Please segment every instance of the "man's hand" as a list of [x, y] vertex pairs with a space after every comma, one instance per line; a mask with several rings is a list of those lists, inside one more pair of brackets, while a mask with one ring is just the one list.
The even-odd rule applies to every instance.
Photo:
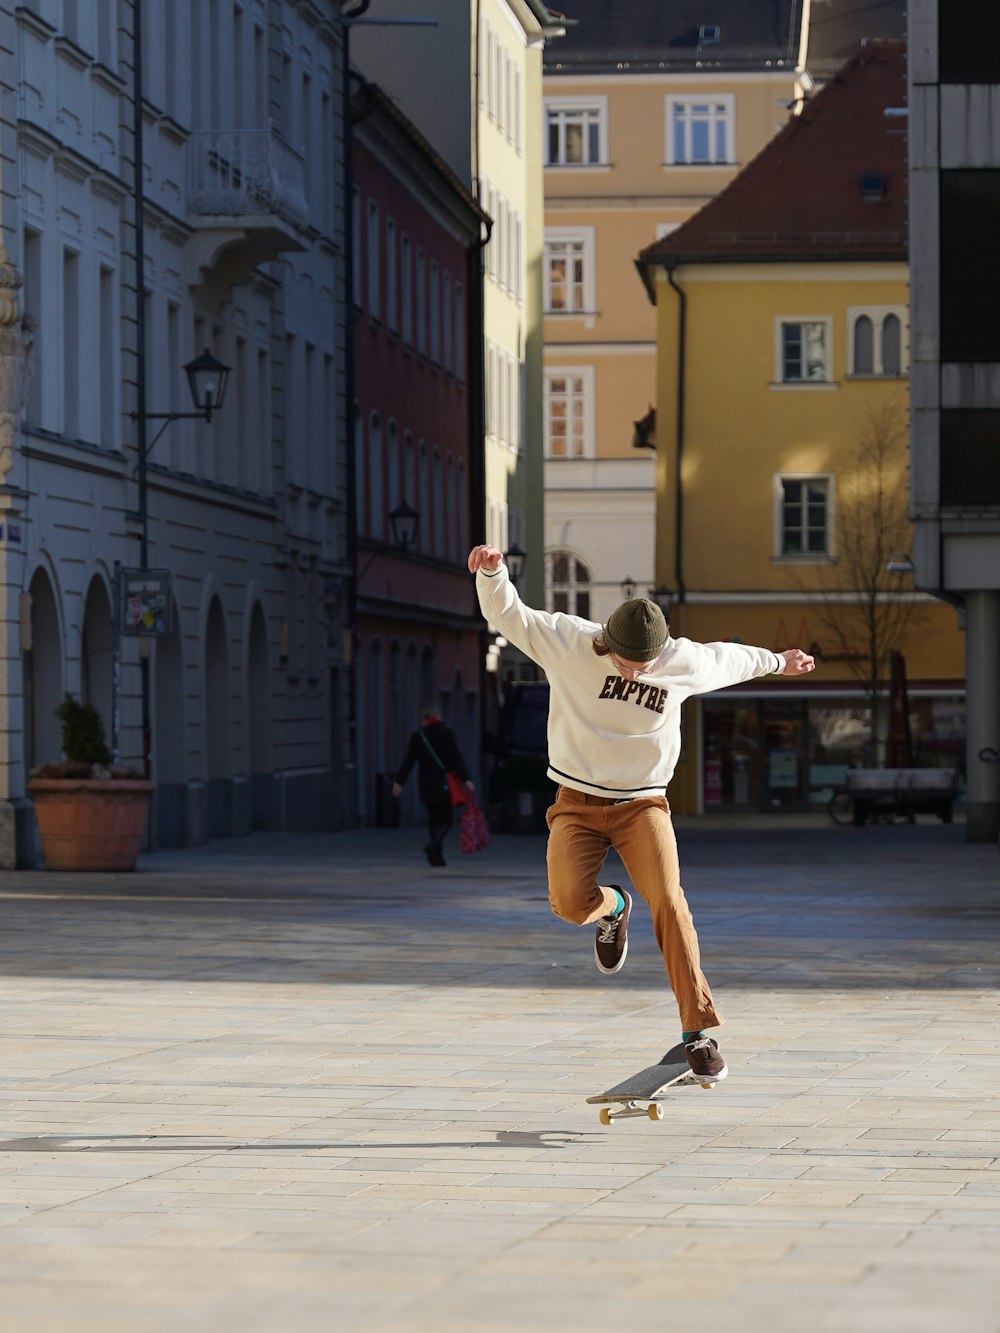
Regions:
[[480, 545], [473, 547], [469, 554], [468, 561], [469, 571], [474, 574], [481, 569], [490, 574], [495, 573], [501, 565], [503, 558], [502, 551], [490, 545]]
[[806, 674], [812, 671], [815, 667], [815, 658], [799, 649], [789, 649], [777, 654], [784, 659], [785, 663], [784, 675], [791, 676]]

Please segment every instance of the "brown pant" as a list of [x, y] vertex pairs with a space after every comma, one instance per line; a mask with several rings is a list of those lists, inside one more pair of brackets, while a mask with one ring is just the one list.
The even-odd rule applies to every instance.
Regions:
[[612, 890], [597, 881], [609, 848], [617, 850], [635, 888], [650, 906], [656, 941], [663, 955], [669, 980], [679, 1006], [682, 1029], [688, 1031], [721, 1025], [707, 981], [701, 971], [698, 939], [681, 884], [677, 849], [668, 803], [664, 797], [637, 798], [623, 803], [560, 786], [555, 804], [546, 812], [550, 833], [547, 851], [550, 904], [555, 915], [579, 925], [591, 924], [612, 910], [615, 900]]

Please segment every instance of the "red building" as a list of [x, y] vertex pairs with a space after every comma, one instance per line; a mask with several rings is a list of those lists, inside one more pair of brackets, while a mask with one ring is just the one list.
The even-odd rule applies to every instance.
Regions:
[[[484, 514], [481, 249], [490, 221], [448, 166], [379, 87], [359, 80], [352, 102], [353, 259], [354, 541], [356, 560], [353, 670], [359, 813], [362, 822], [376, 822], [380, 774], [395, 770], [424, 703], [439, 703], [472, 772], [478, 774], [485, 634], [465, 560], [472, 542], [481, 538]], [[414, 820], [421, 814], [412, 782], [404, 794], [404, 816]]]

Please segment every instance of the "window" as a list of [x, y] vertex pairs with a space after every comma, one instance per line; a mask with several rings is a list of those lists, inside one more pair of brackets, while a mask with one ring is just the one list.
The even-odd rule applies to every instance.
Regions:
[[561, 228], [546, 229], [544, 263], [545, 307], [546, 313], [563, 314], [594, 313], [594, 262], [593, 227], [587, 227], [575, 231]]
[[[997, 318], [995, 300], [983, 300], [983, 293], [995, 293], [1000, 285], [1000, 249], [995, 240], [1000, 222], [1000, 168], [944, 169], [939, 174], [940, 204], [940, 282], [935, 284], [948, 297], [940, 303], [940, 361], [1000, 362], [1000, 322]], [[979, 41], [968, 45], [980, 47]]]
[[826, 319], [805, 319], [801, 320], [780, 320], [778, 332], [778, 381], [786, 383], [830, 382], [829, 349], [830, 322]]
[[352, 231], [354, 242], [352, 248], [352, 291], [353, 301], [356, 306], [360, 306], [361, 300], [361, 232], [360, 228], [361, 220], [361, 197], [360, 190], [355, 186], [352, 191]]
[[552, 459], [570, 459], [593, 456], [593, 369], [589, 367], [573, 368], [550, 367], [545, 370], [544, 404], [544, 440], [546, 457]]
[[375, 200], [369, 199], [368, 203], [367, 266], [368, 308], [370, 316], [374, 319], [381, 319], [380, 284], [380, 219], [379, 206]]
[[776, 479], [777, 530], [776, 553], [780, 557], [801, 558], [825, 558], [831, 554], [831, 534], [830, 511], [831, 478], [827, 476], [781, 476]]
[[605, 97], [581, 101], [562, 97], [545, 99], [546, 131], [546, 166], [590, 166], [608, 163], [607, 134], [607, 101]]
[[430, 327], [429, 343], [431, 360], [437, 365], [441, 362], [441, 289], [439, 265], [436, 260], [431, 260], [430, 265], [429, 305]]
[[412, 247], [410, 237], [404, 232], [401, 236], [400, 253], [400, 271], [401, 335], [405, 343], [412, 345], [413, 339]]
[[899, 377], [904, 373], [903, 340], [903, 319], [904, 311], [902, 307], [873, 307], [869, 308], [848, 308], [849, 346], [849, 373], [856, 376], [876, 376]]
[[418, 248], [416, 258], [416, 345], [419, 352], [425, 355], [427, 348], [427, 272], [425, 256], [423, 250]]
[[455, 354], [455, 376], [460, 382], [464, 382], [466, 370], [465, 365], [466, 350], [465, 343], [465, 323], [464, 286], [456, 281], [454, 297], [454, 332]]
[[590, 620], [591, 587], [592, 581], [590, 572], [586, 565], [572, 554], [565, 551], [555, 551], [546, 555], [547, 610], [568, 613]]
[[385, 252], [386, 266], [386, 325], [391, 332], [398, 332], [398, 297], [396, 227], [393, 218], [386, 218]]
[[667, 161], [669, 165], [707, 165], [732, 163], [734, 159], [734, 98], [730, 95], [707, 99], [667, 97]]
[[454, 373], [453, 326], [452, 281], [451, 276], [447, 271], [442, 274], [442, 297], [441, 302], [442, 324], [442, 363], [447, 373]]

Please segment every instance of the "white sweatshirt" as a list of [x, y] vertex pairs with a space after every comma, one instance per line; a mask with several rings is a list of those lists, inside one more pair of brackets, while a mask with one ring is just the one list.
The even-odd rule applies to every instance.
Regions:
[[652, 669], [629, 682], [617, 670], [610, 656], [598, 656], [591, 646], [602, 625], [568, 614], [539, 612], [522, 604], [503, 564], [493, 576], [480, 569], [475, 580], [481, 609], [489, 624], [544, 669], [550, 686], [548, 729], [548, 776], [555, 782], [587, 793], [620, 799], [663, 794], [674, 773], [680, 750], [680, 705], [686, 698], [784, 670], [785, 659], [768, 649], [721, 642], [704, 644], [670, 637]]

